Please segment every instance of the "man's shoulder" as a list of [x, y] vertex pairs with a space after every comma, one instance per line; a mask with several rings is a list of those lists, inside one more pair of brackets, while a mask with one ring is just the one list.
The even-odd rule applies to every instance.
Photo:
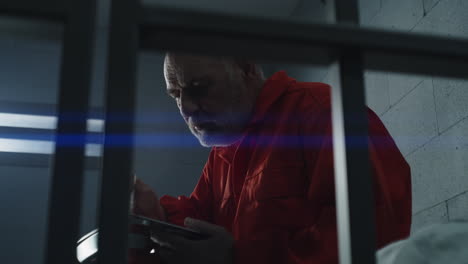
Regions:
[[297, 104], [294, 105], [302, 112], [314, 112], [324, 110], [330, 108], [330, 98], [331, 88], [329, 84], [318, 82], [296, 82], [290, 87], [285, 95], [285, 101], [293, 101]]

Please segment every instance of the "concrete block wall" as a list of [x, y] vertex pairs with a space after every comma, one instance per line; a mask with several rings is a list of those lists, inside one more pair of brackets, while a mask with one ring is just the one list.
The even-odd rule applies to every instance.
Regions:
[[[443, 222], [455, 219], [468, 219], [468, 81], [429, 76], [386, 73], [374, 73], [368, 72], [366, 77], [368, 105], [376, 111], [382, 119], [411, 167], [413, 188], [413, 232], [430, 223]], [[361, 0], [361, 25], [394, 30], [457, 37], [468, 37], [468, 1], [460, 0]], [[375, 8], [377, 2], [380, 8]]]
[[[444, 222], [455, 219], [468, 219], [468, 81], [440, 77], [365, 71], [366, 103], [378, 114], [394, 138], [401, 151], [411, 166], [413, 189], [413, 232], [430, 223]], [[464, 0], [359, 0], [361, 26], [392, 30], [457, 37], [468, 37], [468, 1]], [[331, 8], [332, 0], [324, 1], [302, 1], [309, 3], [293, 14], [295, 18], [313, 22], [317, 21], [330, 23], [334, 20]], [[336, 65], [327, 69], [312, 67], [304, 67], [300, 70], [290, 66], [284, 67], [292, 76], [304, 81], [322, 81], [336, 86], [339, 82]]]

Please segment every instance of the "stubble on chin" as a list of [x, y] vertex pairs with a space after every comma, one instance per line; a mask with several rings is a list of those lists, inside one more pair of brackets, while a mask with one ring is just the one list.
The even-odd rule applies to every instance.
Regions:
[[241, 136], [232, 134], [232, 135], [223, 134], [223, 133], [204, 132], [200, 132], [192, 131], [192, 132], [197, 139], [198, 139], [200, 144], [204, 147], [226, 147], [231, 145], [240, 140]]

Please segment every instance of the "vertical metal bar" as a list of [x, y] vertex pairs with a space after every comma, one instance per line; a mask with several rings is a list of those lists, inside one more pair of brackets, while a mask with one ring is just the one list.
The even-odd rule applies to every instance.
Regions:
[[137, 51], [138, 45], [137, 41], [138, 31], [136, 17], [139, 1], [131, 0], [112, 0], [111, 5], [111, 14], [108, 59], [108, 70], [106, 96], [105, 138], [103, 160], [103, 177], [102, 181], [99, 226], [100, 233], [98, 245], [99, 249], [98, 258], [98, 263], [105, 264], [127, 264], [127, 256], [128, 218], [129, 204], [130, 184], [132, 165], [133, 129], [136, 69]]
[[55, 143], [55, 153], [52, 171], [53, 171], [49, 208], [47, 242], [45, 258], [45, 263], [52, 264], [76, 263], [76, 242], [78, 238], [83, 175], [84, 171], [84, 156], [86, 125], [88, 106], [88, 100], [91, 83], [92, 55], [94, 40], [95, 0], [72, 0], [65, 25], [60, 82], [58, 109], [58, 122]]
[[[363, 54], [360, 49], [347, 49], [341, 51], [339, 58], [339, 65], [340, 85], [333, 87], [332, 94], [333, 129], [337, 215], [339, 243], [340, 263], [345, 264], [357, 263], [362, 264], [375, 264], [375, 227], [374, 200], [370, 170], [368, 147], [368, 118], [365, 106], [365, 99]], [[336, 10], [336, 19], [338, 23], [359, 24], [358, 0], [336, 0], [335, 6]]]

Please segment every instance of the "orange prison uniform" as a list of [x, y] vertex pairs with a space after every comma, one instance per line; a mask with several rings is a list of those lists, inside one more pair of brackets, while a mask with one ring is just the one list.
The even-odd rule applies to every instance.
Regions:
[[[322, 83], [299, 82], [287, 76], [285, 72], [278, 72], [266, 81], [256, 103], [254, 114], [241, 141], [228, 147], [213, 147], [198, 183], [190, 197], [177, 197], [163, 196], [160, 201], [167, 214], [169, 221], [181, 225], [185, 217], [198, 218], [224, 227], [231, 232], [235, 240], [234, 249], [234, 262], [239, 264], [306, 263], [338, 263], [335, 203], [331, 121], [330, 87]], [[368, 109], [369, 131], [369, 149], [375, 200], [375, 211], [378, 248], [409, 235], [411, 219], [411, 190], [410, 169], [385, 127], [374, 112]]]

